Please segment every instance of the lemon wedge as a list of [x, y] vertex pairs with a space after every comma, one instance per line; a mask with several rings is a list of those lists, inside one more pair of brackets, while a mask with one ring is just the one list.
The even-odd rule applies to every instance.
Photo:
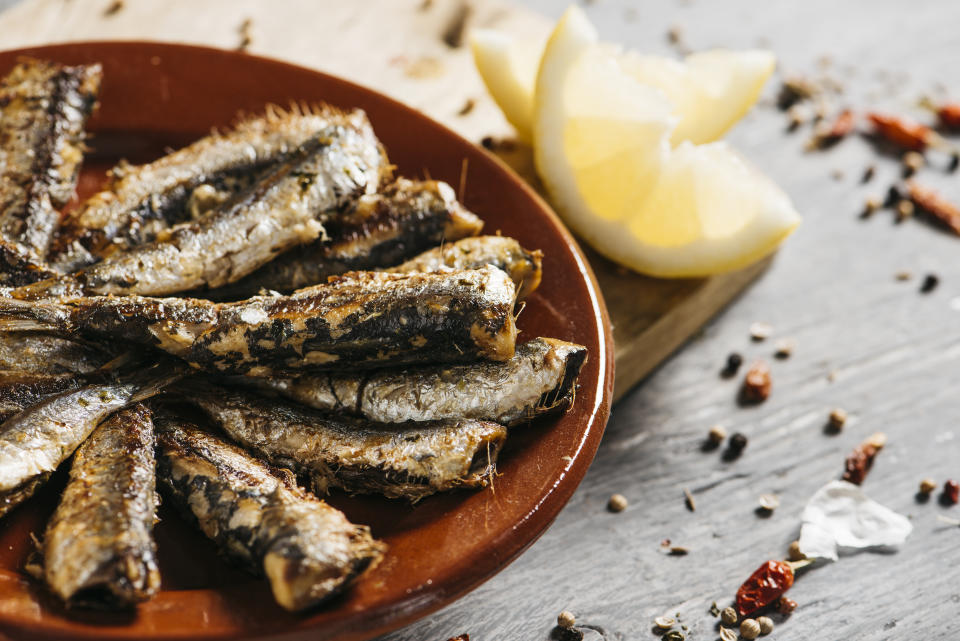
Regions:
[[634, 270], [660, 277], [699, 277], [740, 268], [770, 253], [800, 222], [788, 196], [722, 141], [699, 145], [684, 141], [672, 148], [670, 139], [683, 123], [667, 90], [640, 82], [623, 67], [622, 59], [597, 44], [598, 35], [581, 10], [572, 6], [559, 21], [545, 48], [535, 85], [533, 120], [534, 157], [537, 170], [554, 203], [568, 225], [599, 252]]
[[[776, 61], [773, 53], [763, 50], [730, 51], [719, 49], [695, 53], [680, 61], [664, 57], [643, 55], [604, 45], [602, 49], [616, 58], [623, 72], [644, 84], [661, 90], [671, 102], [679, 120], [670, 138], [674, 145], [686, 140], [699, 144], [718, 139], [746, 114], [756, 101], [762, 88], [775, 69]], [[481, 29], [473, 31], [470, 42], [475, 64], [489, 92], [523, 142], [531, 142], [534, 84], [546, 41], [517, 39], [496, 30]]]

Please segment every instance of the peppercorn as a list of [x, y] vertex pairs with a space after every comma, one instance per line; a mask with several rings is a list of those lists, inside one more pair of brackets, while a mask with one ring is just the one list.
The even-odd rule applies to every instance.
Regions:
[[888, 207], [892, 206], [898, 202], [901, 198], [900, 192], [896, 185], [891, 185], [888, 189], [883, 205]]
[[929, 274], [925, 276], [925, 277], [920, 289], [920, 293], [928, 293], [934, 290], [938, 286], [939, 282], [939, 277], [934, 274]]
[[937, 485], [936, 481], [930, 478], [924, 478], [920, 483], [919, 492], [924, 495], [929, 495], [936, 489]]
[[558, 615], [557, 622], [558, 626], [565, 629], [569, 629], [574, 627], [576, 620], [574, 614], [568, 611], [564, 610]]
[[753, 619], [745, 619], [740, 626], [740, 635], [746, 640], [751, 641], [755, 639], [760, 635], [761, 629], [759, 623]]
[[788, 552], [788, 560], [793, 561], [797, 561], [802, 560], [806, 558], [806, 556], [800, 549], [799, 540], [795, 540], [789, 545]]
[[953, 479], [949, 479], [944, 483], [943, 494], [945, 501], [951, 505], [956, 504], [960, 501], [960, 483]]
[[794, 611], [798, 607], [798, 603], [788, 597], [783, 596], [776, 603], [775, 607], [778, 612], [782, 614], [788, 614]]
[[726, 429], [721, 425], [714, 425], [710, 430], [708, 434], [708, 438], [711, 443], [715, 445], [718, 445], [726, 438], [727, 434]]
[[722, 622], [726, 625], [736, 625], [738, 621], [738, 615], [736, 611], [733, 607], [727, 607], [722, 610], [720, 616]]
[[848, 415], [846, 411], [840, 408], [834, 408], [829, 415], [829, 424], [832, 430], [841, 431], [848, 417]]
[[951, 155], [949, 163], [947, 167], [947, 171], [951, 173], [957, 170], [958, 167], [960, 167], [960, 153], [955, 152]]
[[728, 355], [724, 369], [722, 373], [724, 377], [730, 377], [735, 376], [743, 362], [743, 357], [738, 353], [734, 352]]
[[739, 454], [744, 450], [748, 443], [748, 438], [743, 434], [738, 432], [733, 434], [730, 438], [728, 447], [733, 452]]
[[925, 162], [925, 158], [921, 153], [914, 151], [909, 151], [903, 155], [902, 160], [904, 174], [907, 176], [911, 176], [924, 166]]
[[612, 512], [617, 513], [624, 511], [627, 508], [628, 504], [626, 497], [618, 493], [611, 495], [608, 502], [608, 510]]
[[760, 632], [762, 635], [766, 635], [772, 632], [774, 627], [774, 624], [771, 618], [766, 616], [762, 616], [757, 619], [757, 621], [760, 627]]

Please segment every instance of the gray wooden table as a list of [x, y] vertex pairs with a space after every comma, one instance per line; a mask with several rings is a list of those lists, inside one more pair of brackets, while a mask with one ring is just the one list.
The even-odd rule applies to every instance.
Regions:
[[[578, 492], [547, 533], [510, 567], [456, 604], [382, 641], [441, 641], [465, 631], [473, 641], [547, 640], [560, 610], [573, 610], [579, 621], [605, 631], [605, 639], [658, 639], [651, 629], [654, 616], [680, 612], [690, 627], [688, 639], [716, 639], [715, 619], [708, 614], [710, 603], [730, 600], [739, 584], [766, 558], [783, 558], [788, 543], [796, 537], [803, 504], [822, 483], [839, 475], [846, 453], [874, 431], [886, 431], [890, 440], [863, 487], [872, 498], [912, 517], [916, 531], [897, 554], [860, 554], [804, 574], [790, 592], [800, 607], [772, 633], [775, 639], [960, 639], [960, 585], [950, 569], [960, 562], [960, 529], [937, 522], [938, 513], [960, 519], [960, 510], [913, 499], [920, 478], [960, 477], [960, 393], [960, 240], [916, 220], [895, 226], [888, 211], [866, 222], [857, 217], [866, 195], [882, 194], [899, 173], [896, 159], [879, 157], [865, 139], [851, 138], [827, 153], [804, 154], [805, 133], [786, 134], [784, 114], [761, 106], [733, 131], [729, 139], [790, 192], [805, 220], [764, 277], [699, 335], [615, 407], [597, 458]], [[817, 72], [824, 55], [847, 90], [839, 105], [910, 110], [919, 95], [943, 82], [959, 100], [960, 3], [875, 0], [858, 2], [654, 1], [599, 0], [585, 7], [604, 38], [649, 51], [668, 52], [667, 29], [678, 26], [690, 47], [773, 47], [785, 72]], [[764, 405], [744, 410], [735, 403], [737, 382], [717, 376], [730, 351], [771, 360], [774, 392]], [[717, 422], [750, 438], [745, 454], [734, 463], [700, 449], [708, 428]], [[773, 340], [753, 344], [747, 329], [757, 319], [772, 323], [776, 337], [794, 337], [797, 348], [788, 360], [773, 360]], [[960, 175], [928, 170], [920, 175], [960, 202]], [[831, 407], [847, 408], [851, 417], [841, 435], [829, 436], [823, 430]], [[782, 506], [768, 519], [755, 515], [758, 494], [780, 494]], [[613, 491], [627, 495], [631, 506], [622, 514], [609, 514], [604, 506]], [[526, 0], [531, 7], [557, 18], [567, 2]], [[688, 556], [666, 557], [659, 548], [662, 538], [690, 548]], [[928, 295], [917, 292], [927, 272], [937, 272], [942, 284]], [[859, 179], [868, 164], [877, 165], [876, 178], [864, 186]], [[683, 487], [695, 494], [696, 512], [684, 508]], [[898, 271], [912, 272], [912, 281], [896, 281]]]
[[[822, 483], [838, 476], [846, 453], [873, 431], [884, 430], [891, 438], [864, 487], [873, 498], [912, 517], [916, 531], [897, 554], [859, 554], [804, 574], [790, 593], [801, 607], [772, 634], [777, 639], [960, 639], [960, 585], [950, 571], [960, 560], [960, 529], [937, 522], [937, 514], [960, 518], [960, 509], [917, 503], [913, 497], [921, 477], [960, 477], [960, 399], [955, 382], [960, 362], [960, 240], [916, 220], [895, 226], [888, 211], [866, 222], [857, 216], [867, 195], [881, 195], [899, 173], [896, 158], [879, 157], [867, 141], [856, 136], [826, 153], [803, 153], [807, 133], [786, 133], [784, 114], [762, 105], [731, 133], [730, 140], [789, 191], [806, 220], [765, 275], [745, 295], [615, 407], [598, 457], [578, 492], [547, 533], [509, 568], [457, 603], [380, 641], [440, 641], [467, 632], [473, 641], [547, 641], [561, 609], [575, 612], [588, 639], [656, 639], [651, 622], [658, 615], [681, 612], [691, 639], [716, 639], [715, 619], [708, 614], [710, 603], [729, 601], [740, 582], [766, 558], [781, 558], [797, 533], [802, 505]], [[598, 0], [585, 7], [605, 39], [653, 52], [668, 53], [667, 30], [678, 26], [689, 47], [773, 47], [785, 72], [817, 73], [825, 56], [847, 92], [835, 105], [910, 110], [919, 95], [943, 83], [960, 99], [958, 72], [960, 4], [948, 0], [908, 3], [896, 0], [776, 2], [718, 0]], [[768, 359], [773, 364], [773, 394], [764, 405], [747, 409], [736, 405], [737, 382], [717, 375], [730, 351]], [[709, 427], [718, 423], [750, 437], [745, 454], [732, 463], [700, 448]], [[960, 174], [924, 170], [923, 179], [960, 201]], [[845, 407], [851, 417], [842, 433], [830, 436], [823, 429], [832, 407]], [[778, 493], [782, 506], [768, 519], [754, 513], [758, 495]], [[758, 319], [773, 324], [775, 336], [764, 343], [751, 343], [747, 327]], [[775, 338], [795, 338], [796, 350], [788, 360], [772, 359]], [[523, 0], [529, 6], [557, 18], [567, 1]], [[631, 506], [620, 515], [606, 512], [607, 498], [616, 491], [627, 496]], [[930, 271], [939, 274], [942, 284], [930, 294], [919, 294], [920, 280]], [[659, 543], [664, 539], [691, 549], [687, 556], [665, 556]], [[870, 163], [878, 167], [872, 183], [861, 184], [860, 175]], [[683, 487], [697, 499], [693, 514], [684, 507]], [[901, 270], [914, 274], [909, 282], [894, 279]]]

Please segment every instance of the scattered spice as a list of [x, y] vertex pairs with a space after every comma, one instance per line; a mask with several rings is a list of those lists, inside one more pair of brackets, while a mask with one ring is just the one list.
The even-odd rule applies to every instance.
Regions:
[[806, 78], [799, 76], [792, 76], [784, 79], [779, 92], [777, 100], [777, 106], [782, 110], [787, 110], [798, 103], [812, 98], [816, 95], [820, 93], [820, 88]]
[[949, 163], [947, 167], [947, 172], [951, 173], [957, 170], [958, 167], [960, 167], [960, 152], [955, 152], [951, 154]]
[[782, 597], [776, 602], [775, 607], [776, 611], [782, 614], [788, 614], [793, 612], [798, 606], [797, 602], [785, 596]]
[[843, 179], [845, 175], [844, 171], [840, 169], [835, 169], [831, 171], [831, 178], [836, 181], [839, 181]]
[[834, 431], [841, 431], [846, 423], [848, 416], [847, 412], [840, 408], [834, 408], [829, 415], [829, 426]]
[[950, 202], [932, 189], [921, 185], [912, 180], [907, 183], [908, 196], [915, 205], [960, 236], [960, 207]]
[[237, 48], [240, 51], [246, 51], [252, 43], [252, 27], [253, 23], [251, 18], [247, 18], [239, 25], [238, 32], [240, 36], [240, 42]]
[[495, 148], [495, 142], [493, 137], [488, 135], [489, 136], [484, 136], [481, 140], [481, 144], [485, 149], [492, 150]]
[[471, 98], [467, 98], [462, 107], [458, 110], [457, 115], [461, 116], [465, 116], [472, 112], [476, 104], [475, 99]]
[[740, 635], [746, 640], [751, 641], [757, 638], [760, 634], [760, 625], [755, 619], [745, 619], [740, 626]]
[[682, 546], [672, 546], [667, 553], [671, 556], [686, 556], [689, 552], [689, 548]]
[[727, 430], [721, 425], [715, 425], [709, 430], [708, 437], [709, 442], [715, 445], [719, 445], [727, 437]]
[[957, 504], [960, 500], [960, 483], [953, 479], [949, 479], [944, 483], [943, 492], [944, 502], [953, 505]]
[[795, 341], [792, 339], [786, 338], [788, 339], [781, 339], [776, 343], [774, 355], [778, 358], [783, 359], [789, 358], [792, 354], [795, 347]]
[[774, 511], [780, 505], [779, 498], [773, 494], [763, 494], [758, 497], [758, 503], [760, 508], [765, 511], [770, 512]]
[[564, 610], [559, 614], [557, 618], [557, 622], [558, 626], [562, 628], [567, 629], [573, 628], [576, 622], [575, 615], [568, 611]]
[[909, 200], [903, 199], [896, 204], [897, 221], [902, 221], [913, 216], [915, 209], [913, 202]]
[[772, 334], [773, 330], [772, 326], [770, 324], [762, 322], [755, 322], [750, 325], [749, 331], [751, 338], [755, 341], [762, 341], [768, 338]]
[[412, 61], [407, 62], [404, 67], [404, 73], [409, 77], [417, 79], [425, 79], [437, 77], [443, 74], [444, 68], [442, 61], [437, 58], [430, 56], [423, 56]]
[[939, 277], [936, 275], [931, 273], [926, 275], [921, 285], [920, 292], [923, 293], [929, 293], [933, 291], [939, 284]]
[[670, 629], [677, 622], [674, 618], [667, 616], [661, 616], [654, 619], [654, 623], [655, 627], [665, 630]]
[[798, 540], [794, 540], [788, 547], [788, 560], [793, 561], [797, 561], [805, 559], [806, 555], [800, 550], [800, 545]]
[[902, 199], [902, 197], [898, 188], [897, 185], [892, 185], [888, 188], [883, 205], [888, 207], [892, 206]]
[[795, 562], [770, 560], [761, 565], [739, 588], [736, 595], [736, 605], [738, 612], [741, 616], [747, 616], [773, 603], [779, 598], [793, 585], [795, 569], [808, 565], [810, 561], [803, 561]]
[[925, 105], [933, 109], [941, 126], [946, 129], [960, 129], [960, 103], [956, 102], [945, 102], [938, 105], [932, 103], [930, 100], [924, 101]]
[[880, 200], [874, 196], [870, 196], [865, 199], [864, 207], [860, 217], [866, 218], [870, 216], [883, 205]]
[[887, 439], [885, 433], [879, 432], [874, 434], [858, 446], [854, 450], [847, 458], [845, 462], [845, 469], [842, 479], [855, 485], [860, 485], [871, 469], [876, 456], [885, 445]]
[[819, 125], [815, 130], [812, 138], [807, 142], [807, 150], [824, 149], [834, 145], [853, 132], [856, 123], [856, 119], [853, 111], [849, 109], [844, 109], [831, 123]]
[[711, 608], [710, 606], [709, 612], [713, 617], [717, 617], [719, 616], [721, 612], [715, 601], [711, 603]]
[[737, 641], [737, 633], [730, 629], [726, 628], [720, 628], [719, 634], [721, 641]]
[[921, 153], [914, 151], [909, 151], [903, 155], [902, 160], [904, 176], [908, 177], [911, 176], [921, 169], [925, 164], [925, 158]]
[[667, 39], [670, 44], [676, 45], [682, 41], [683, 31], [681, 27], [675, 25], [670, 27], [667, 33]]
[[470, 641], [470, 639], [469, 634], [464, 633], [455, 637], [451, 637], [448, 641]]
[[736, 375], [743, 362], [743, 357], [738, 353], [734, 352], [728, 355], [725, 366], [722, 373], [725, 377], [732, 377]]
[[685, 641], [686, 637], [681, 631], [677, 630], [670, 630], [661, 637], [662, 641]]
[[743, 434], [738, 432], [733, 434], [730, 439], [728, 447], [731, 452], [738, 455], [745, 449], [748, 443], [747, 437]]
[[774, 628], [774, 624], [771, 618], [766, 616], [762, 616], [757, 619], [757, 623], [758, 623], [760, 627], [760, 631], [761, 635], [766, 635], [772, 632]]
[[930, 478], [925, 478], [920, 482], [919, 489], [920, 494], [924, 495], [928, 495], [932, 493], [937, 487], [937, 483], [934, 479]]
[[683, 492], [685, 500], [685, 504], [687, 508], [690, 512], [695, 512], [696, 506], [694, 498], [688, 488], [683, 488]]
[[610, 512], [617, 513], [624, 511], [627, 508], [628, 504], [626, 497], [618, 493], [614, 493], [609, 499], [607, 507]]
[[869, 165], [865, 170], [862, 176], [861, 181], [862, 183], [866, 183], [870, 182], [873, 178], [875, 174], [876, 169], [874, 165]]
[[125, 8], [125, 0], [114, 0], [105, 8], [103, 15], [106, 16], [111, 16], [117, 14]]
[[907, 150], [922, 151], [931, 146], [943, 146], [942, 140], [931, 128], [904, 117], [889, 115], [871, 111], [867, 116], [873, 125], [877, 135], [890, 143]]
[[808, 120], [807, 108], [806, 110], [803, 105], [795, 104], [788, 109], [788, 116], [790, 121], [789, 125], [789, 129], [794, 130], [805, 124]]
[[458, 48], [462, 46], [463, 42], [463, 38], [469, 18], [472, 12], [472, 7], [469, 2], [461, 0], [447, 25], [443, 30], [442, 39], [445, 44], [451, 48]]
[[912, 278], [912, 274], [908, 271], [900, 271], [895, 274], [895, 278], [899, 281], [907, 281]]
[[725, 607], [721, 613], [720, 617], [723, 624], [730, 626], [736, 625], [738, 623], [739, 619], [737, 612], [733, 607]]
[[765, 401], [770, 395], [772, 384], [769, 365], [764, 360], [757, 360], [746, 373], [741, 391], [743, 400], [750, 403], [757, 403]]

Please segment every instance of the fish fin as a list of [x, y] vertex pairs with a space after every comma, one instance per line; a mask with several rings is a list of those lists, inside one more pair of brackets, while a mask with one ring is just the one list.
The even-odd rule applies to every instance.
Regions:
[[131, 396], [130, 403], [139, 402], [155, 396], [171, 385], [183, 378], [185, 374], [184, 369], [172, 366], [167, 363], [158, 363], [147, 370], [134, 376], [132, 383], [139, 385], [139, 389]]

